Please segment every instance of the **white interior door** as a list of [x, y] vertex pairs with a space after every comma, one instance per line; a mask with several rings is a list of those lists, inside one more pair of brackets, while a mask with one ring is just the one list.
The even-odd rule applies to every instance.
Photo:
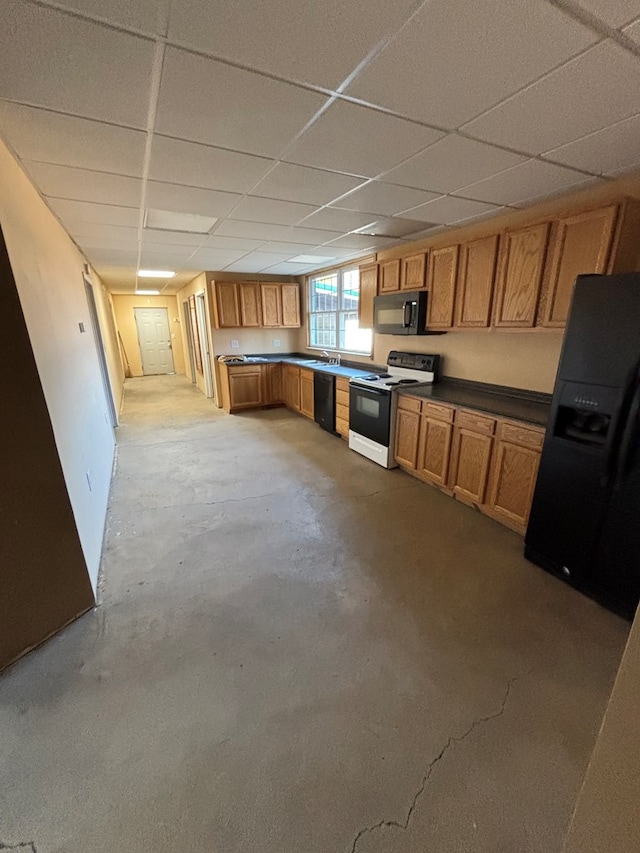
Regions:
[[168, 374], [174, 372], [174, 366], [167, 308], [134, 308], [143, 371], [144, 375]]
[[205, 380], [206, 392], [206, 396], [209, 398], [213, 397], [213, 383], [211, 367], [209, 336], [207, 330], [207, 313], [204, 292], [196, 294], [196, 300], [197, 320], [200, 340], [202, 345], [202, 352], [203, 372]]

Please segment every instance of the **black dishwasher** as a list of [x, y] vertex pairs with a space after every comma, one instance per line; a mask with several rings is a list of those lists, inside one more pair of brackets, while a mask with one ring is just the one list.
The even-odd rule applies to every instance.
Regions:
[[314, 420], [324, 429], [331, 432], [335, 432], [335, 376], [330, 374], [319, 371], [314, 371]]

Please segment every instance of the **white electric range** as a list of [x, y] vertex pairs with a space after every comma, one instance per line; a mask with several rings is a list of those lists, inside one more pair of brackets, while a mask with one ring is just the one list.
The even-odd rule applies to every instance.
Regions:
[[431, 384], [437, 380], [440, 366], [440, 356], [436, 354], [411, 353], [391, 350], [387, 362], [387, 373], [351, 378], [350, 383], [350, 398], [349, 447], [385, 468], [397, 467], [393, 450], [394, 444], [398, 390], [423, 385]]

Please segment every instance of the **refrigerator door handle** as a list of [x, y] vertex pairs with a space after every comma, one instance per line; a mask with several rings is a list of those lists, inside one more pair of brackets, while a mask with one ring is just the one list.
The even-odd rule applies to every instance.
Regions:
[[622, 436], [616, 474], [617, 484], [628, 474], [630, 456], [637, 430], [638, 417], [640, 413], [640, 377], [637, 376], [635, 389]]

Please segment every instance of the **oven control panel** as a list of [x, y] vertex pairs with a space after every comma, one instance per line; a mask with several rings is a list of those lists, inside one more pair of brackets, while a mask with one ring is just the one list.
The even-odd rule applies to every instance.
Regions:
[[425, 371], [434, 373], [437, 379], [440, 365], [440, 354], [432, 354], [414, 353], [392, 350], [389, 354], [387, 362], [389, 366]]

